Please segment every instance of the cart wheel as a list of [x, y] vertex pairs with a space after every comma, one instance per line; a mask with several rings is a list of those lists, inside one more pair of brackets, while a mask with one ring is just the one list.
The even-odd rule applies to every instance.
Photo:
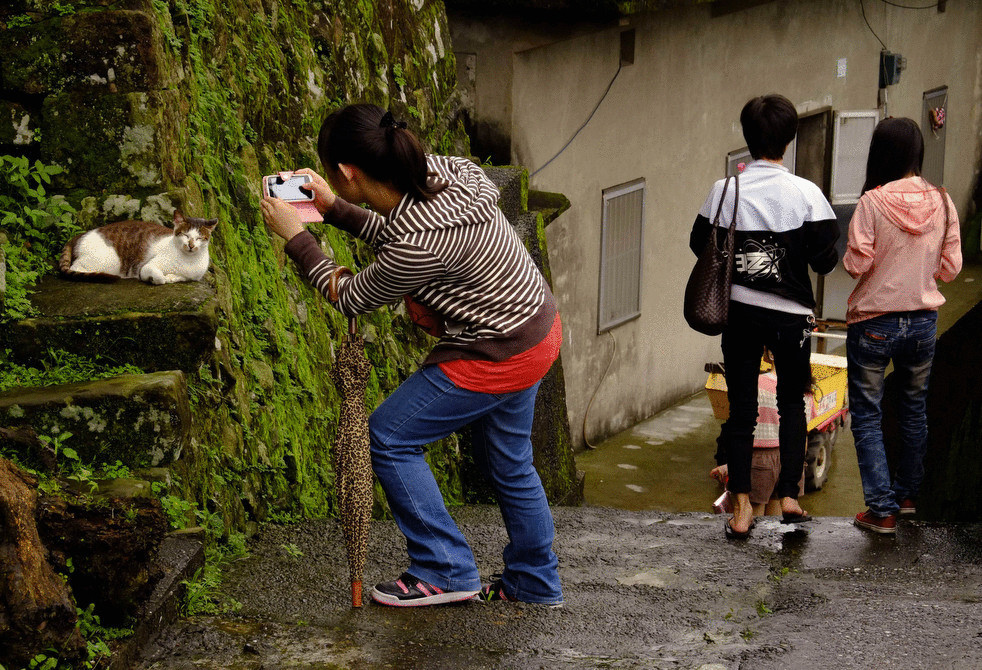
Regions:
[[805, 491], [812, 491], [819, 490], [823, 487], [827, 480], [831, 463], [831, 456], [833, 444], [832, 436], [826, 432], [813, 432], [808, 434], [808, 443], [805, 468]]

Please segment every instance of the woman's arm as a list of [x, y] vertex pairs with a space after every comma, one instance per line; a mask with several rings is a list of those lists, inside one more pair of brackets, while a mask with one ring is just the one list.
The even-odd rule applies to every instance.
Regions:
[[940, 266], [935, 278], [947, 283], [953, 280], [958, 274], [962, 267], [962, 258], [960, 236], [960, 224], [956, 208], [947, 193], [941, 193], [946, 200], [945, 204], [948, 212], [948, 221], [942, 249]]
[[[444, 275], [446, 271], [442, 261], [430, 252], [411, 244], [400, 242], [386, 245], [379, 250], [374, 261], [358, 274], [344, 274], [337, 279], [337, 300], [333, 304], [343, 314], [348, 317], [370, 312], [382, 306], [394, 303], [433, 280]], [[331, 278], [341, 266], [325, 256], [314, 237], [306, 231], [290, 240], [285, 249], [287, 253], [297, 264], [301, 272], [317, 290], [330, 300], [329, 287]]]
[[867, 197], [863, 196], [860, 200], [849, 224], [848, 245], [843, 261], [844, 268], [854, 279], [866, 273], [872, 268], [874, 260], [874, 244], [875, 240], [874, 223], [874, 211]]

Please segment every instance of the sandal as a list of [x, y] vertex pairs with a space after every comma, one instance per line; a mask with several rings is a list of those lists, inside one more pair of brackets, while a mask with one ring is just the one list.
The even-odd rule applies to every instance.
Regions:
[[724, 529], [726, 537], [733, 540], [745, 540], [749, 538], [751, 532], [756, 525], [756, 518], [752, 519], [747, 531], [743, 532], [737, 531], [733, 528], [730, 522], [734, 519], [734, 517], [730, 517], [724, 521]]
[[802, 514], [794, 513], [782, 512], [781, 524], [787, 524], [804, 523], [812, 521], [813, 517], [805, 512], [801, 513]]

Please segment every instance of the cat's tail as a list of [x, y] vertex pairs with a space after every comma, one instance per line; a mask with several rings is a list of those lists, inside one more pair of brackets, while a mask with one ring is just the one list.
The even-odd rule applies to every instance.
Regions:
[[92, 273], [75, 271], [71, 270], [75, 248], [78, 240], [81, 236], [81, 234], [71, 239], [65, 246], [62, 251], [58, 264], [58, 268], [60, 272], [65, 279], [76, 281], [88, 281], [109, 283], [117, 281], [120, 277], [106, 273]]

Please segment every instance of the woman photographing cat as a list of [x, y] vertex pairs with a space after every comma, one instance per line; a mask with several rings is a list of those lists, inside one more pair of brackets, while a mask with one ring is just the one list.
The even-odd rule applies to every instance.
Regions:
[[[376, 105], [348, 105], [326, 118], [319, 135], [318, 152], [328, 180], [307, 169], [297, 172], [311, 175], [315, 205], [328, 223], [374, 245], [376, 259], [357, 274], [327, 259], [288, 203], [268, 197], [261, 204], [267, 227], [287, 241], [286, 250], [308, 280], [346, 316], [362, 314], [410, 298], [411, 313], [428, 312], [428, 328], [441, 337], [420, 368], [377, 408], [369, 420], [372, 463], [398, 526], [406, 537], [410, 566], [397, 580], [377, 584], [370, 593], [377, 603], [400, 606], [435, 605], [479, 596], [485, 600], [515, 600], [559, 606], [563, 599], [553, 547], [554, 525], [546, 497], [532, 462], [531, 430], [535, 397], [541, 379], [558, 356], [562, 329], [552, 293], [518, 237], [497, 206], [498, 192], [479, 167], [464, 158], [427, 155], [407, 125]], [[471, 549], [446, 509], [438, 485], [423, 456], [423, 447], [468, 425], [472, 426], [474, 457], [493, 481], [510, 542], [503, 551], [504, 571], [483, 588]], [[370, 211], [351, 203], [368, 203]]]

